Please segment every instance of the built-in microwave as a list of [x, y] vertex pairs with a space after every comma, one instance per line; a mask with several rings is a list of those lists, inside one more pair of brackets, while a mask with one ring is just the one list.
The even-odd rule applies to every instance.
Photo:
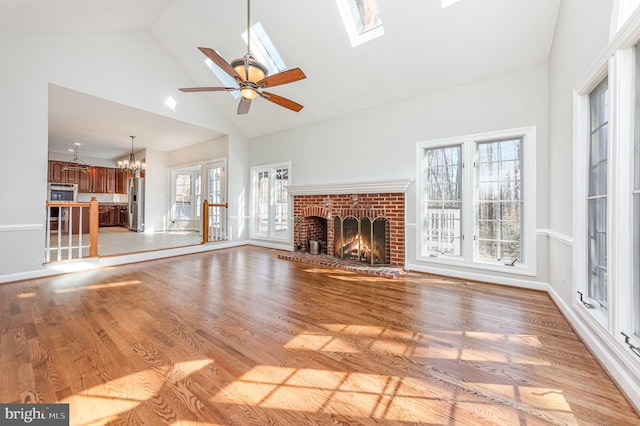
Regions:
[[78, 186], [77, 184], [65, 183], [48, 183], [48, 202], [77, 202]]

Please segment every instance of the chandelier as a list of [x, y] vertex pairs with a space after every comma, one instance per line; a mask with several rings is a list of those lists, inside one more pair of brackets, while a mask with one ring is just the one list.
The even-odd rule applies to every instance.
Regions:
[[67, 163], [63, 166], [63, 170], [79, 171], [80, 172], [87, 173], [90, 167], [83, 162], [83, 161], [78, 158], [78, 147], [82, 144], [77, 142], [76, 142], [73, 149], [68, 149], [68, 151], [74, 153], [74, 157], [72, 161]]
[[141, 170], [145, 170], [146, 164], [136, 160], [133, 147], [135, 136], [130, 136], [131, 140], [131, 152], [128, 160], [118, 160], [118, 167], [122, 169], [128, 170], [135, 173]]

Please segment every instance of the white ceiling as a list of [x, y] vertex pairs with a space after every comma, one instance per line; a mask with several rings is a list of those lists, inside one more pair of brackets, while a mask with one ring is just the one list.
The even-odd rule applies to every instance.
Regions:
[[[378, 0], [386, 35], [352, 49], [334, 0], [254, 0], [251, 5], [251, 20], [261, 22], [289, 68], [299, 67], [307, 74], [307, 79], [270, 89], [274, 93], [291, 99], [305, 106], [301, 112], [296, 113], [259, 98], [253, 101], [249, 115], [236, 116], [237, 102], [229, 93], [190, 93], [183, 96], [209, 97], [250, 138], [368, 108], [373, 106], [529, 66], [547, 60], [551, 46], [560, 0], [461, 0], [443, 9], [441, 0]], [[0, 28], [4, 31], [116, 31], [126, 29], [147, 29], [190, 76], [193, 81], [176, 81], [176, 87], [217, 86], [221, 84], [206, 67], [198, 46], [214, 48], [228, 61], [244, 55], [247, 47], [239, 36], [246, 28], [246, 1], [221, 0], [58, 0], [50, 3], [39, 0], [0, 0]], [[110, 158], [130, 151], [130, 138], [120, 143], [111, 140], [124, 116], [131, 113], [131, 109], [65, 89], [52, 90], [50, 118], [50, 150], [66, 151], [70, 140], [83, 139], [90, 151], [96, 145], [94, 156]], [[179, 140], [164, 140], [162, 148], [168, 150], [211, 138], [217, 132], [138, 112], [136, 119], [149, 121], [148, 137], [159, 131], [183, 135]], [[90, 107], [69, 107], [69, 99], [86, 101]]]

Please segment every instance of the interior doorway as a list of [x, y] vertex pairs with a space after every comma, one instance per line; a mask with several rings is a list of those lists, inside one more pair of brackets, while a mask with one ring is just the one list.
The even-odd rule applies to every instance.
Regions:
[[209, 237], [212, 241], [228, 239], [227, 232], [227, 208], [218, 205], [227, 203], [226, 176], [226, 169], [225, 160], [215, 160], [210, 162], [205, 163], [206, 183], [206, 198], [211, 205], [208, 216], [209, 224]]

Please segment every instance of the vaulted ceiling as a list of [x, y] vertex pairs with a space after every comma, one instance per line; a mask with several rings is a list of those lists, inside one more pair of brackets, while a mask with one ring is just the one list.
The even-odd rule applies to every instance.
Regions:
[[[254, 100], [248, 115], [236, 115], [238, 101], [226, 92], [183, 94], [210, 98], [249, 138], [357, 111], [385, 103], [529, 66], [547, 60], [551, 47], [560, 0], [460, 0], [456, 2], [436, 0], [378, 0], [385, 35], [353, 49], [343, 25], [334, 0], [253, 0], [251, 6], [252, 23], [260, 21], [289, 68], [299, 67], [308, 75], [306, 79], [269, 90], [304, 105], [304, 110], [296, 113], [261, 99]], [[246, 46], [239, 35], [246, 29], [246, 2], [239, 0], [113, 0], [106, 2], [79, 0], [59, 0], [52, 2], [33, 0], [0, 0], [0, 27], [4, 32], [45, 31], [61, 32], [148, 30], [186, 72], [191, 80], [174, 82], [177, 87], [222, 85], [205, 65], [198, 46], [211, 47], [229, 61], [245, 54]], [[58, 90], [50, 104], [59, 110], [51, 113], [50, 121], [50, 149], [55, 151], [61, 142], [68, 148], [68, 135], [74, 132], [73, 121], [66, 110], [67, 96], [79, 96], [71, 91]], [[94, 131], [118, 120], [118, 108], [113, 105], [103, 104], [108, 114]], [[186, 126], [161, 117], [153, 117], [157, 131], [168, 133], [173, 126]], [[193, 143], [218, 135], [217, 129], [193, 129]], [[126, 138], [102, 154], [105, 158], [117, 151], [124, 153], [131, 148]], [[92, 109], [84, 109], [88, 115], [99, 110], [101, 101], [93, 100]], [[166, 150], [175, 149], [168, 140]]]

